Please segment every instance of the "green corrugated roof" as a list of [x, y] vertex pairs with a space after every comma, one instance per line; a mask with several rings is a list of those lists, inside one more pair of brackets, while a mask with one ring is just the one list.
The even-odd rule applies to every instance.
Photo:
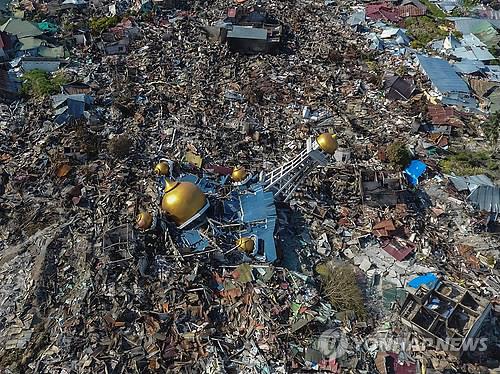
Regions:
[[16, 35], [19, 38], [38, 36], [44, 34], [37, 26], [30, 22], [15, 18], [11, 18], [0, 26], [0, 30], [6, 32]]
[[38, 52], [40, 56], [50, 58], [64, 58], [65, 54], [64, 47], [60, 46], [61, 47], [47, 47], [43, 46], [41, 47], [40, 47]]
[[41, 45], [44, 41], [40, 39], [33, 37], [26, 37], [24, 38], [19, 39], [19, 40], [22, 45], [20, 49], [21, 50], [27, 50], [37, 48], [41, 46]]

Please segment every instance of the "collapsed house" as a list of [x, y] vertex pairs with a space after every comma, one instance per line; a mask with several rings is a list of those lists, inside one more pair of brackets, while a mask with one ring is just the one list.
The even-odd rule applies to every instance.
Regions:
[[436, 349], [448, 351], [453, 355], [459, 357], [466, 351], [473, 348], [472, 344], [477, 343], [473, 339], [477, 338], [483, 323], [488, 316], [492, 308], [491, 303], [487, 300], [455, 284], [445, 281], [438, 281], [431, 286], [424, 284], [420, 285], [414, 294], [409, 292], [401, 310], [402, 322], [412, 329], [429, 338]]

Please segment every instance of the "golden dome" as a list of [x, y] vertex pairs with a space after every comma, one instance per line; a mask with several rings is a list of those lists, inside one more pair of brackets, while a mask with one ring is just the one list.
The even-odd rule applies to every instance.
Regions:
[[247, 177], [247, 173], [245, 168], [241, 166], [240, 166], [233, 168], [233, 170], [231, 175], [231, 179], [235, 182], [242, 182]]
[[248, 253], [252, 253], [254, 249], [255, 244], [253, 239], [250, 237], [242, 237], [236, 241], [236, 246], [241, 250]]
[[319, 135], [316, 140], [320, 147], [323, 151], [329, 154], [333, 154], [336, 150], [338, 147], [336, 136], [335, 134], [328, 133], [324, 133], [320, 135]]
[[169, 215], [169, 216], [177, 225], [181, 225], [185, 223], [194, 216], [206, 205], [207, 201], [205, 196], [198, 186], [190, 182], [182, 182], [167, 180], [165, 189], [161, 205], [162, 210]]
[[160, 162], [155, 166], [154, 170], [157, 175], [161, 175], [165, 176], [169, 174], [169, 166], [167, 162]]
[[152, 224], [153, 218], [151, 214], [147, 212], [142, 212], [138, 215], [136, 223], [138, 228], [142, 230], [146, 230], [150, 228]]

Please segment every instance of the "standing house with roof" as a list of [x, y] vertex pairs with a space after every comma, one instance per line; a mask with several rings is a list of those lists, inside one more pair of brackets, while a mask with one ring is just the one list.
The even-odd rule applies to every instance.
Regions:
[[418, 0], [403, 0], [401, 4], [397, 8], [397, 13], [399, 17], [404, 18], [411, 17], [424, 16], [427, 12], [427, 7]]
[[257, 6], [252, 8], [246, 8], [240, 7], [228, 9], [227, 16], [218, 26], [220, 30], [219, 37], [222, 42], [226, 42], [228, 46], [232, 51], [246, 54], [269, 53], [276, 51], [279, 47], [281, 43], [282, 33], [282, 25], [275, 19], [268, 14], [263, 8]]
[[396, 10], [388, 3], [383, 2], [381, 3], [373, 3], [367, 4], [365, 9], [366, 17], [374, 21], [382, 20], [383, 21], [389, 21], [395, 23], [399, 22], [401, 19]]
[[439, 98], [443, 104], [451, 105], [455, 105], [470, 109], [477, 109], [477, 103], [474, 97], [472, 97], [469, 87], [466, 83], [456, 72], [448, 62], [440, 58], [435, 58], [422, 55], [417, 55], [417, 59], [421, 70], [429, 79], [434, 90], [439, 94]]
[[36, 25], [32, 23], [27, 21], [14, 18], [9, 18], [5, 23], [0, 26], [0, 31], [8, 33], [16, 36], [20, 44], [21, 44], [20, 49], [23, 53], [31, 51], [33, 55], [37, 52], [35, 52], [45, 41], [39, 37], [43, 35], [43, 31], [39, 29]]

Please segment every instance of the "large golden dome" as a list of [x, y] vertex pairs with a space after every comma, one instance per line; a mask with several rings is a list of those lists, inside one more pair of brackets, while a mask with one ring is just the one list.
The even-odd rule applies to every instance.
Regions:
[[179, 226], [185, 223], [195, 216], [207, 203], [206, 197], [199, 187], [193, 183], [189, 182], [182, 182], [167, 180], [165, 189], [161, 205], [162, 210]]
[[333, 154], [336, 150], [338, 147], [336, 136], [335, 134], [328, 133], [324, 133], [320, 135], [319, 135], [316, 140], [320, 147], [323, 151], [329, 154]]

